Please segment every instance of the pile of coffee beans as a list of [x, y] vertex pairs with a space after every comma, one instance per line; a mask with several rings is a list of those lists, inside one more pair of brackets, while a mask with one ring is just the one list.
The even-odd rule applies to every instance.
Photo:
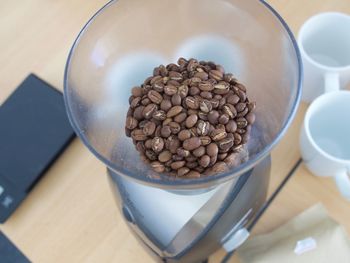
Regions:
[[146, 79], [141, 86], [133, 88], [129, 101], [130, 107], [127, 114], [125, 129], [127, 136], [132, 138], [133, 142], [145, 161], [149, 162], [154, 171], [161, 173], [167, 173], [173, 176], [195, 178], [214, 174], [226, 171], [231, 166], [239, 164], [238, 153], [242, 147], [248, 140], [251, 127], [255, 120], [255, 115], [253, 111], [256, 103], [248, 100], [245, 86], [239, 83], [231, 73], [225, 73], [223, 66], [210, 62], [180, 58], [176, 64], [162, 65], [154, 69], [153, 75]]

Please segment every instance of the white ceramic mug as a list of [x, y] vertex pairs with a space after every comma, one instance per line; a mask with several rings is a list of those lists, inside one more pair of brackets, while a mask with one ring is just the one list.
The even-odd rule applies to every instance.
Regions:
[[333, 176], [340, 192], [345, 198], [350, 199], [350, 91], [340, 90], [350, 82], [350, 16], [337, 13], [324, 13], [311, 18], [304, 24], [299, 34], [299, 44], [304, 64], [304, 73], [305, 77], [303, 99], [307, 101], [311, 101], [316, 98], [309, 107], [306, 113], [301, 131], [300, 141], [300, 145], [302, 157], [306, 165], [311, 172], [318, 176]]
[[304, 69], [304, 79], [302, 100], [309, 102], [313, 101], [317, 97], [324, 93], [324, 90], [334, 90], [339, 88], [344, 88], [350, 81], [350, 16], [345, 14], [344, 13], [324, 13], [314, 16], [307, 20], [301, 28], [298, 35], [298, 42], [303, 63]]

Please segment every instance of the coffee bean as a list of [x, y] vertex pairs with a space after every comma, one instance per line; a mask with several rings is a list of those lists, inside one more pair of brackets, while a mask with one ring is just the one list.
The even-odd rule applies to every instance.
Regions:
[[200, 166], [204, 167], [205, 168], [209, 165], [210, 161], [210, 157], [208, 155], [204, 155], [200, 158], [199, 162]]
[[218, 144], [219, 148], [222, 150], [227, 150], [231, 148], [234, 144], [234, 140], [231, 138], [227, 138], [229, 137], [225, 138], [219, 141]]
[[187, 157], [191, 154], [190, 153], [189, 151], [182, 148], [178, 148], [176, 152], [179, 156], [183, 157]]
[[234, 106], [230, 104], [227, 104], [223, 106], [222, 111], [224, 113], [228, 115], [229, 117], [229, 118], [233, 119], [237, 114], [237, 112]]
[[222, 80], [223, 78], [223, 73], [217, 70], [210, 70], [209, 73], [209, 77], [216, 80]]
[[243, 111], [239, 112], [236, 117], [243, 117], [247, 114], [249, 110], [248, 111], [248, 107], [246, 107]]
[[206, 136], [209, 132], [209, 123], [202, 120], [199, 120], [197, 123], [197, 134], [200, 136]]
[[244, 110], [246, 106], [246, 103], [242, 102], [241, 102], [235, 105], [235, 107], [237, 112], [240, 112]]
[[138, 124], [138, 121], [134, 118], [130, 116], [128, 116], [126, 120], [126, 124], [125, 126], [126, 128], [131, 130], [132, 129], [136, 128]]
[[237, 128], [236, 133], [240, 134], [241, 135], [245, 134], [246, 130], [242, 128]]
[[234, 105], [238, 103], [240, 99], [236, 94], [232, 94], [228, 96], [226, 100], [227, 102], [228, 103]]
[[170, 118], [175, 116], [181, 112], [183, 108], [181, 107], [183, 106], [173, 106], [167, 113], [167, 117]]
[[204, 146], [201, 146], [199, 147], [193, 151], [193, 155], [198, 158], [199, 157], [200, 157], [205, 154], [206, 150]]
[[224, 125], [228, 123], [230, 119], [228, 118], [230, 117], [226, 114], [224, 114], [220, 116], [219, 121], [220, 124], [224, 124]]
[[139, 128], [143, 129], [143, 128], [146, 124], [148, 121], [149, 120], [144, 120], [140, 121], [138, 125], [139, 127]]
[[228, 153], [222, 153], [218, 154], [217, 160], [218, 159], [220, 161], [222, 161], [227, 157]]
[[[208, 81], [206, 82], [201, 82], [198, 86], [198, 88], [202, 91], [212, 91], [214, 89], [214, 85]], [[193, 95], [195, 95], [194, 93]]]
[[210, 159], [209, 167], [213, 166], [217, 161], [217, 155], [213, 156], [211, 156]]
[[171, 160], [172, 156], [171, 152], [167, 150], [166, 150], [164, 151], [163, 151], [159, 154], [158, 159], [160, 162], [164, 163], [170, 160]]
[[171, 96], [177, 93], [178, 90], [176, 86], [172, 85], [166, 85], [164, 88], [164, 93], [169, 96]]
[[137, 98], [133, 98], [130, 104], [130, 107], [133, 108], [134, 108], [140, 105], [142, 99], [140, 98], [142, 97], [135, 97]]
[[[173, 63], [171, 63], [167, 65], [166, 68], [170, 71], [173, 71], [178, 72], [180, 70], [179, 66]], [[169, 76], [170, 74], [170, 73], [169, 71]]]
[[148, 97], [152, 102], [156, 104], [160, 104], [161, 103], [163, 98], [160, 93], [154, 90], [150, 90], [148, 93]]
[[196, 178], [200, 178], [200, 173], [196, 171], [192, 170], [186, 174], [187, 179], [188, 178], [192, 178], [192, 179]]
[[231, 83], [229, 84], [234, 84], [236, 83], [236, 79], [234, 78], [233, 74], [229, 73], [225, 73], [227, 74], [224, 74], [224, 79], [225, 81]]
[[158, 76], [160, 75], [154, 77], [150, 80], [149, 84], [152, 85], [157, 82], [162, 80], [162, 76]]
[[171, 130], [169, 126], [163, 126], [161, 129], [161, 136], [164, 138], [168, 138], [171, 134]]
[[192, 127], [196, 124], [198, 120], [198, 116], [193, 114], [189, 115], [191, 116], [188, 116], [185, 122], [187, 128], [191, 128]]
[[165, 111], [161, 110], [156, 110], [158, 111], [155, 111], [152, 115], [153, 118], [157, 120], [160, 120], [161, 121], [166, 119], [166, 115]]
[[169, 100], [165, 100], [165, 99], [161, 102], [160, 107], [160, 109], [164, 111], [168, 111], [172, 106], [171, 102]]
[[172, 160], [175, 162], [179, 161], [183, 161], [184, 158], [183, 157], [176, 154], [175, 153], [172, 157]]
[[177, 176], [181, 177], [187, 174], [190, 170], [188, 167], [183, 167], [177, 170]]
[[172, 80], [181, 81], [183, 78], [182, 74], [178, 72], [174, 71], [170, 71], [169, 74], [169, 78]]
[[175, 122], [171, 122], [167, 125], [169, 126], [172, 133], [173, 134], [178, 134], [180, 132], [181, 128], [182, 127], [178, 124], [180, 123]]
[[224, 162], [218, 162], [212, 167], [212, 171], [215, 173], [220, 173], [224, 172], [228, 170], [227, 164]]
[[165, 166], [161, 163], [157, 161], [155, 161], [151, 163], [151, 166], [154, 171], [159, 173], [163, 173], [165, 170]]
[[218, 148], [217, 144], [213, 143], [211, 143], [207, 146], [206, 147], [206, 151], [207, 155], [209, 155], [211, 157], [216, 156], [218, 153]]
[[198, 99], [197, 99], [193, 97], [190, 96], [185, 98], [185, 102], [188, 108], [193, 109], [198, 109], [199, 107], [199, 103]]
[[233, 167], [238, 166], [240, 163], [239, 154], [237, 153], [232, 153], [228, 155], [224, 160], [224, 161], [228, 166]]
[[255, 114], [251, 112], [249, 113], [245, 116], [245, 117], [249, 124], [253, 124], [255, 121]]
[[173, 121], [172, 118], [167, 118], [163, 121], [162, 125], [165, 126], [169, 125], [169, 123]]
[[158, 108], [156, 104], [150, 104], [145, 107], [144, 108], [142, 112], [142, 116], [146, 119], [151, 119], [153, 115], [154, 112], [158, 110]]
[[199, 107], [200, 105], [200, 110], [203, 112], [208, 113], [212, 110], [212, 106], [210, 102], [208, 100], [204, 100], [200, 102]]
[[150, 99], [147, 97], [143, 99], [142, 98], [141, 104], [144, 106], [146, 106], [151, 103]]
[[144, 142], [140, 141], [136, 143], [136, 147], [137, 151], [142, 152], [140, 153], [145, 153], [146, 148]]
[[127, 112], [127, 117], [132, 116], [133, 116], [134, 110], [135, 109], [129, 108]]
[[187, 70], [191, 72], [192, 71], [194, 71], [199, 64], [197, 60], [193, 59], [190, 59], [187, 66]]
[[230, 120], [226, 125], [225, 128], [226, 126], [226, 131], [232, 133], [236, 131], [237, 127], [237, 125], [235, 121], [234, 120]]
[[245, 86], [244, 85], [240, 83], [236, 83], [235, 86], [245, 93], [247, 92], [245, 91], [247, 91]]
[[202, 136], [201, 138], [200, 136], [201, 144], [201, 145], [205, 146], [211, 143], [211, 138], [208, 136]]
[[214, 99], [210, 100], [210, 101], [212, 105], [213, 109], [215, 109], [219, 107], [219, 101], [217, 99]]
[[247, 106], [248, 107], [248, 111], [250, 112], [254, 111], [254, 110], [256, 107], [256, 103], [254, 102], [249, 102]]
[[143, 96], [143, 91], [141, 87], [133, 87], [131, 91], [132, 95], [135, 97], [139, 97]]
[[178, 140], [176, 136], [169, 136], [171, 137], [167, 138], [166, 143], [166, 148], [172, 153], [176, 153], [177, 149], [180, 147], [180, 143], [179, 138]]
[[153, 90], [157, 91], [158, 92], [163, 92], [164, 88], [164, 84], [163, 84], [162, 80], [159, 80], [159, 81], [153, 84], [152, 86]]
[[207, 80], [209, 76], [208, 75], [206, 72], [198, 72], [194, 74], [194, 78], [195, 77], [199, 78], [203, 81]]
[[230, 86], [225, 82], [219, 82], [218, 84], [214, 85], [214, 90], [212, 91], [216, 94], [223, 95], [228, 93], [230, 89]]
[[237, 127], [240, 128], [245, 128], [248, 124], [248, 122], [245, 118], [241, 117], [237, 119], [236, 118]]
[[214, 125], [218, 123], [218, 120], [220, 115], [218, 111], [214, 110], [212, 111], [210, 111], [208, 115], [208, 120], [211, 124], [215, 124]]
[[188, 115], [197, 115], [198, 114], [198, 110], [190, 109], [187, 110]]
[[177, 62], [179, 65], [181, 67], [185, 65], [187, 65], [188, 62], [185, 58], [181, 57], [180, 57]]
[[185, 141], [185, 140], [190, 138], [191, 136], [191, 132], [188, 130], [183, 130], [179, 132], [178, 137], [180, 141]]
[[222, 129], [216, 129], [212, 131], [210, 135], [210, 137], [213, 139], [211, 140], [218, 141], [219, 141], [225, 138], [227, 135], [226, 131]]
[[154, 137], [152, 140], [152, 148], [154, 152], [161, 152], [163, 150], [164, 146], [164, 142], [162, 138], [158, 137]]
[[131, 136], [134, 140], [139, 141], [143, 141], [147, 139], [147, 137], [143, 132], [141, 129], [136, 129], [131, 132]]
[[187, 150], [191, 151], [201, 146], [201, 140], [197, 137], [193, 137], [189, 139], [188, 139], [183, 142], [183, 147], [186, 151]]
[[197, 95], [200, 93], [200, 89], [198, 87], [192, 86], [189, 90], [189, 94], [192, 96]]
[[149, 160], [153, 161], [157, 160], [157, 154], [151, 150], [146, 150], [145, 154]]
[[152, 139], [147, 139], [149, 140], [146, 140], [144, 144], [146, 149], [151, 149], [152, 147]]
[[234, 143], [235, 145], [239, 145], [241, 143], [242, 139], [240, 135], [241, 134], [235, 133], [234, 134]]
[[[212, 99], [212, 97], [213, 97], [211, 92], [206, 91], [202, 91], [200, 94], [201, 97], [208, 100]], [[212, 108], [212, 105], [211, 106]]]
[[171, 99], [172, 105], [177, 106], [181, 105], [181, 100], [182, 100], [179, 94], [174, 94]]
[[183, 99], [188, 95], [189, 89], [187, 85], [183, 85], [179, 87], [178, 90], [178, 95], [179, 95], [181, 99]]
[[[193, 169], [199, 165], [197, 161], [194, 161], [198, 158], [194, 157], [191, 157], [194, 159], [191, 161], [187, 161], [186, 163], [186, 167], [191, 168], [189, 169]], [[191, 158], [187, 158], [185, 159], [189, 159]]]
[[155, 132], [156, 126], [156, 124], [154, 122], [150, 121], [148, 121], [143, 128], [143, 132], [146, 136], [150, 136], [151, 135]]
[[206, 121], [208, 120], [208, 114], [204, 112], [200, 111], [197, 113], [197, 114], [200, 119]]
[[241, 91], [243, 90], [238, 90], [237, 94], [239, 97], [241, 102], [245, 102], [247, 97], [245, 92]]
[[174, 121], [178, 123], [181, 123], [185, 121], [187, 117], [187, 115], [184, 111], [183, 113], [181, 113], [176, 116], [175, 115]]
[[184, 166], [186, 162], [184, 161], [175, 161], [177, 162], [173, 162], [171, 165], [171, 168], [175, 170], [177, 170]]

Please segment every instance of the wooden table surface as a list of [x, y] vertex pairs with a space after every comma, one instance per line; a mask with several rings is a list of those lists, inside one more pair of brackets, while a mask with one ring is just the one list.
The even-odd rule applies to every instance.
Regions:
[[[75, 140], [49, 171], [20, 207], [0, 229], [34, 262], [152, 262], [151, 258], [138, 244], [127, 228], [118, 212], [108, 185], [104, 167], [82, 144], [79, 140]], [[89, 18], [104, 4], [107, 0], [59, 0], [21, 0], [20, 2], [11, 0], [0, 0], [0, 60], [3, 64], [0, 70], [0, 104], [29, 73], [33, 72], [59, 89], [63, 89], [63, 71], [68, 52], [78, 32]], [[253, 232], [259, 233], [269, 231], [282, 224], [308, 207], [318, 202], [322, 202], [333, 217], [350, 231], [350, 204], [340, 197], [331, 179], [322, 179], [312, 176], [302, 165], [258, 224]], [[285, 19], [295, 34], [307, 18], [317, 13], [327, 11], [337, 11], [350, 13], [350, 0], [345, 0], [270, 0], [269, 2]], [[285, 137], [272, 154], [273, 162], [272, 177], [277, 178], [286, 174], [299, 157], [298, 134], [306, 106], [302, 103], [292, 126]], [[210, 262], [218, 262], [223, 256], [224, 251], [219, 251], [210, 258]], [[271, 188], [277, 185], [273, 182]], [[232, 257], [232, 262], [238, 261]]]

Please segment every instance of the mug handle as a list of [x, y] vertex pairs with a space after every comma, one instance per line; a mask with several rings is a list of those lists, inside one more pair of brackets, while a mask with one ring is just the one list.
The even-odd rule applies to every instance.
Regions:
[[339, 190], [343, 197], [350, 201], [350, 179], [346, 169], [343, 170], [338, 172], [334, 177], [335, 182]]
[[325, 93], [332, 92], [332, 91], [336, 91], [340, 90], [339, 74], [337, 73], [329, 72], [324, 75], [325, 85]]

